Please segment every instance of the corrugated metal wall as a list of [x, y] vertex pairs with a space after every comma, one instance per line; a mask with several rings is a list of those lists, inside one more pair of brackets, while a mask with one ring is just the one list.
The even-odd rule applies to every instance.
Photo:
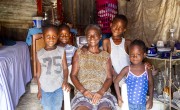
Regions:
[[[25, 40], [27, 34], [28, 28], [30, 28], [32, 25], [32, 17], [35, 16], [37, 11], [36, 0], [0, 0], [0, 27], [1, 25], [0, 32], [0, 36], [11, 37], [16, 40]], [[85, 27], [87, 25], [91, 23], [95, 23], [96, 12], [95, 9], [95, 0], [62, 0], [63, 4], [64, 22], [71, 22], [76, 25], [74, 26], [76, 27], [83, 30]]]
[[95, 21], [96, 14], [95, 7], [95, 0], [62, 0], [63, 2], [63, 7], [65, 19], [64, 18], [65, 22], [71, 22], [78, 26], [79, 25], [87, 25], [91, 23], [94, 23]]
[[35, 16], [37, 12], [36, 0], [0, 0], [0, 33], [0, 37], [7, 37], [11, 39], [11, 38], [15, 40], [25, 40], [28, 28], [32, 26], [32, 16]]
[[4, 25], [8, 25], [8, 27], [19, 28], [28, 28], [28, 24], [32, 23], [32, 16], [36, 15], [37, 9], [36, 3], [35, 1], [37, 0], [0, 0], [0, 21], [2, 26], [2, 24]]

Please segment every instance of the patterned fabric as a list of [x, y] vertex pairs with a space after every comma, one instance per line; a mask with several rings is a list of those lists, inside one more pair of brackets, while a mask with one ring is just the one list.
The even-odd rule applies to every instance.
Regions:
[[146, 70], [141, 75], [137, 76], [130, 71], [130, 65], [129, 68], [129, 72], [127, 76], [126, 82], [127, 86], [128, 98], [129, 103], [136, 104], [144, 104], [142, 105], [146, 104], [146, 96], [148, 89], [148, 74]]
[[89, 108], [89, 110], [99, 110], [99, 108], [103, 106], [104, 108], [104, 106], [110, 108], [112, 109], [110, 110], [116, 110], [117, 102], [116, 98], [111, 94], [107, 92], [106, 92], [102, 98], [100, 100], [98, 104], [94, 105], [91, 103], [91, 99], [84, 97], [79, 91], [72, 100], [71, 103], [72, 110], [74, 110], [79, 106], [85, 106]]
[[[125, 0], [118, 0], [119, 4], [118, 9], [119, 7], [119, 14], [121, 13], [126, 15], [128, 19], [128, 29], [126, 33], [126, 38], [129, 37], [133, 38], [131, 39], [135, 39], [137, 38], [141, 39], [146, 43], [148, 47], [153, 43], [157, 42], [159, 40], [163, 40], [161, 41], [167, 42], [169, 38], [169, 29], [173, 28], [176, 30], [175, 35], [175, 39], [180, 39], [180, 19], [179, 15], [180, 11], [180, 1], [178, 0], [131, 0], [130, 2]], [[164, 67], [164, 65], [161, 66]], [[128, 8], [128, 12], [127, 10]]]
[[[98, 54], [94, 54], [88, 51], [84, 53], [84, 52], [81, 51], [81, 49], [78, 49], [77, 52], [79, 56], [79, 66], [80, 66], [78, 75], [78, 79], [80, 83], [84, 86], [84, 88], [92, 92], [96, 92], [102, 88], [102, 84], [103, 85], [106, 78], [106, 65], [109, 58], [109, 54], [105, 51], [102, 51]], [[76, 90], [75, 93], [77, 92]]]
[[57, 46], [57, 48], [53, 50], [49, 51], [46, 51], [44, 48], [37, 52], [37, 57], [39, 61], [41, 64], [41, 75], [39, 81], [40, 79], [41, 89], [42, 89], [46, 92], [52, 92], [61, 87], [62, 86], [63, 78], [62, 60], [64, 53], [64, 48]]
[[78, 49], [76, 47], [68, 44], [65, 46], [66, 56], [68, 66], [70, 66], [72, 62], [72, 56], [73, 58], [75, 51]]
[[129, 110], [146, 110], [146, 105], [144, 104], [133, 104], [129, 103], [128, 106], [129, 104]]
[[[106, 79], [107, 75], [106, 76], [107, 66], [107, 62], [110, 57], [108, 53], [106, 51], [102, 51], [98, 54], [94, 54], [88, 51], [83, 53], [81, 49], [78, 49], [77, 51], [79, 58], [79, 69], [78, 78], [79, 82], [83, 85], [84, 88], [92, 92], [96, 92], [101, 89]], [[79, 106], [85, 106], [92, 110], [98, 110], [98, 108], [103, 106], [112, 108], [112, 110], [116, 110], [115, 107], [117, 105], [117, 101], [115, 97], [109, 92], [109, 90], [105, 93], [100, 101], [97, 105], [93, 105], [91, 102], [91, 99], [89, 99], [85, 97], [75, 88], [75, 97], [72, 99], [71, 104], [72, 110], [76, 109]]]

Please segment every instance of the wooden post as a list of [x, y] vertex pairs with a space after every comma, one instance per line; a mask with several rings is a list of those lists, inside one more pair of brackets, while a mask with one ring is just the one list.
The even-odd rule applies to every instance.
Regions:
[[57, 17], [58, 15], [58, 19], [62, 24], [63, 20], [63, 15], [62, 4], [62, 0], [57, 0], [57, 15], [58, 13]]
[[42, 16], [43, 15], [42, 12], [42, 0], [36, 0], [37, 4], [37, 16]]
[[169, 83], [169, 105], [170, 103], [169, 107], [170, 105], [169, 110], [171, 110], [171, 105], [172, 107], [171, 100], [172, 94], [171, 89], [172, 79], [172, 75], [171, 77], [172, 73], [172, 51], [170, 54], [170, 66], [169, 64], [170, 68]]
[[76, 26], [76, 0], [73, 0], [73, 24], [75, 28]]

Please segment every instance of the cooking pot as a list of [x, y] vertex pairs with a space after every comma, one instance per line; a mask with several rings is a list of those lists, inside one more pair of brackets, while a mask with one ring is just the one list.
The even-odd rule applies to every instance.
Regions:
[[177, 50], [180, 50], [180, 43], [176, 43], [175, 46]]
[[170, 56], [170, 52], [162, 52], [161, 54], [161, 58], [169, 58]]
[[161, 58], [169, 58], [170, 56], [171, 48], [166, 48], [168, 47], [164, 48], [157, 48], [158, 52], [158, 54], [159, 54]]
[[157, 48], [155, 47], [149, 47], [148, 50], [147, 55], [151, 57], [152, 56], [153, 57], [157, 55]]

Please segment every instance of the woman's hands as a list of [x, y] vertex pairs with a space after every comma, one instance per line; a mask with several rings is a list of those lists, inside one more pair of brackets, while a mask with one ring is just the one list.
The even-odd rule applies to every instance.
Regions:
[[86, 97], [90, 99], [91, 99], [92, 104], [97, 104], [102, 97], [103, 95], [98, 92], [94, 93], [91, 92], [87, 90], [85, 90], [82, 94]]
[[92, 104], [97, 104], [102, 97], [103, 95], [99, 92], [93, 93], [87, 90], [86, 89], [83, 93], [84, 96], [90, 99], [91, 99]]
[[94, 98], [93, 97], [93, 94], [89, 91], [87, 90], [86, 89], [83, 93], [84, 96], [90, 99]]
[[93, 97], [92, 100], [92, 104], [97, 104], [99, 102], [103, 95], [99, 94], [101, 93], [96, 92]]

